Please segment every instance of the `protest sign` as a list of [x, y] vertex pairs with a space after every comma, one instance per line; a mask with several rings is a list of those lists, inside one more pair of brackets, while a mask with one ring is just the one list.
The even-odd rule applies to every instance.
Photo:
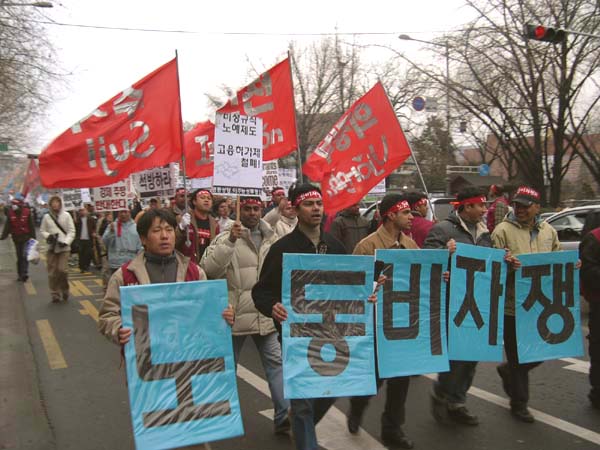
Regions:
[[84, 201], [82, 195], [82, 189], [76, 188], [72, 189], [63, 189], [59, 194], [62, 198], [63, 204], [63, 208], [68, 211], [76, 211], [84, 206]]
[[121, 294], [123, 326], [133, 329], [131, 339], [124, 347], [129, 395], [135, 442], [138, 449], [150, 450], [175, 448], [242, 435], [243, 429], [237, 389], [230, 327], [220, 315], [227, 305], [227, 289], [225, 280], [206, 281], [121, 287]]
[[575, 268], [578, 258], [578, 251], [565, 251], [519, 255], [522, 266], [516, 273], [516, 326], [519, 362], [523, 363], [583, 355], [583, 343], [580, 320], [579, 273]]
[[131, 178], [135, 189], [141, 198], [150, 198], [154, 197], [169, 198], [175, 195], [177, 180], [179, 169], [179, 165], [171, 164], [159, 168], [155, 168], [132, 174]]
[[217, 114], [215, 133], [213, 192], [217, 194], [235, 194], [260, 196], [262, 188], [262, 119], [255, 117], [249, 117], [234, 113]]
[[133, 196], [131, 182], [129, 178], [110, 185], [102, 187], [95, 187], [91, 189], [91, 194], [95, 210], [98, 213], [110, 211], [116, 211], [128, 209], [128, 204], [127, 200]]
[[286, 193], [289, 193], [289, 189], [291, 185], [297, 181], [297, 174], [296, 169], [282, 168], [280, 167], [278, 171], [279, 185], [281, 187], [285, 190]]
[[288, 312], [288, 318], [283, 324], [283, 370], [285, 399], [370, 395], [376, 394], [374, 361], [373, 306], [366, 301], [373, 290], [373, 257], [367, 256], [304, 254], [283, 254], [282, 301]]
[[279, 186], [279, 171], [278, 164], [277, 160], [271, 160], [273, 161], [263, 162], [263, 181], [261, 197], [264, 201], [270, 199], [271, 195], [274, 188]]
[[503, 356], [504, 282], [506, 275], [505, 251], [497, 249], [459, 243], [451, 259], [450, 299], [448, 320], [449, 350], [449, 360], [476, 361], [503, 361]]
[[447, 270], [448, 250], [376, 250], [375, 260], [383, 262], [383, 273], [387, 278], [379, 293], [376, 316], [376, 333], [378, 371], [380, 378], [385, 378], [448, 371], [449, 367], [446, 340], [446, 284], [442, 279], [443, 272]]

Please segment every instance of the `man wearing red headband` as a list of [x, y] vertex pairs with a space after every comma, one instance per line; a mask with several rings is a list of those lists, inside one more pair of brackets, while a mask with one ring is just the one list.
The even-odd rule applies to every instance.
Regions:
[[289, 402], [284, 399], [281, 357], [281, 349], [272, 319], [264, 316], [255, 307], [251, 294], [251, 290], [258, 280], [258, 275], [271, 245], [276, 241], [277, 237], [271, 228], [261, 217], [262, 203], [259, 197], [240, 197], [240, 217], [231, 225], [230, 229], [219, 234], [205, 251], [200, 264], [210, 279], [227, 279], [229, 303], [234, 309], [236, 320], [232, 328], [234, 356], [237, 363], [245, 338], [251, 336], [258, 350], [268, 380], [274, 408], [274, 426], [276, 434], [288, 433], [290, 426], [288, 415]]
[[169, 208], [174, 215], [177, 219], [179, 221], [181, 217], [185, 212], [186, 206], [186, 194], [185, 189], [179, 187], [176, 191], [174, 199], [174, 204]]
[[[491, 237], [487, 228], [482, 221], [486, 211], [486, 198], [477, 188], [469, 187], [459, 192], [454, 203], [455, 210], [444, 220], [434, 225], [425, 240], [423, 248], [428, 249], [438, 249], [449, 248], [452, 252], [456, 242], [486, 247], [492, 247]], [[473, 426], [479, 423], [478, 417], [470, 412], [466, 406], [466, 394], [472, 383], [475, 373], [477, 362], [471, 361], [450, 361], [450, 371], [438, 374], [438, 379], [433, 388], [431, 399], [432, 413], [435, 419], [440, 422], [446, 417], [458, 423]], [[450, 289], [447, 289], [447, 303], [449, 300]]]
[[[545, 221], [540, 220], [539, 216], [541, 196], [536, 190], [526, 186], [520, 186], [513, 199], [513, 211], [500, 223], [496, 226], [492, 235], [494, 246], [500, 249], [509, 249], [514, 256], [524, 253], [532, 253], [556, 251], [560, 251], [560, 244], [555, 229]], [[529, 391], [528, 372], [540, 364], [539, 362], [524, 364], [518, 363], [515, 321], [515, 271], [510, 269], [507, 273], [505, 298], [504, 323], [504, 347], [507, 358], [507, 362], [497, 367], [505, 391], [510, 398], [511, 414], [519, 420], [528, 423], [534, 422], [534, 418], [528, 410]]]
[[177, 229], [177, 242], [176, 249], [190, 258], [198, 264], [204, 252], [212, 240], [219, 232], [219, 227], [214, 217], [210, 214], [212, 209], [213, 200], [212, 193], [207, 189], [200, 188], [193, 192], [190, 197], [190, 205], [192, 209], [191, 213], [184, 213], [179, 221]]
[[271, 200], [263, 212], [263, 217], [265, 217], [269, 212], [275, 208], [279, 208], [282, 200], [285, 199], [286, 195], [285, 189], [281, 187], [275, 187], [272, 191], [271, 196]]
[[502, 222], [504, 218], [509, 211], [509, 203], [504, 194], [504, 188], [500, 185], [491, 185], [488, 194], [488, 199], [492, 202], [487, 212], [486, 219], [486, 223], [489, 231], [492, 233], [496, 225]]
[[[281, 336], [281, 323], [287, 319], [287, 311], [281, 302], [283, 253], [311, 253], [346, 254], [343, 244], [329, 234], [322, 231], [323, 206], [321, 193], [319, 189], [309, 184], [302, 184], [290, 189], [289, 197], [297, 212], [298, 224], [294, 230], [274, 243], [266, 257], [258, 281], [252, 290], [252, 298], [257, 309], [267, 317], [272, 317], [276, 328]], [[336, 398], [320, 398], [318, 399], [294, 399], [290, 401], [292, 413], [292, 429], [297, 450], [318, 450], [315, 426], [326, 413]]]
[[[358, 255], [374, 255], [377, 249], [418, 249], [417, 244], [404, 233], [410, 231], [413, 218], [407, 197], [399, 194], [387, 194], [382, 200], [379, 206], [382, 224], [376, 231], [363, 239], [356, 245], [353, 254]], [[405, 436], [402, 429], [405, 419], [405, 406], [409, 385], [410, 377], [393, 377], [385, 380], [387, 386], [385, 407], [381, 419], [381, 435], [383, 443], [389, 448], [395, 449], [400, 448], [409, 449], [413, 447], [413, 442]], [[358, 433], [362, 418], [371, 396], [351, 397], [350, 409], [347, 419], [348, 430], [352, 434]], [[379, 390], [384, 380], [377, 378], [377, 385]]]
[[426, 218], [429, 205], [428, 197], [425, 193], [417, 191], [412, 191], [407, 193], [407, 198], [410, 204], [413, 218], [410, 234], [412, 238], [421, 249], [424, 242], [434, 223]]

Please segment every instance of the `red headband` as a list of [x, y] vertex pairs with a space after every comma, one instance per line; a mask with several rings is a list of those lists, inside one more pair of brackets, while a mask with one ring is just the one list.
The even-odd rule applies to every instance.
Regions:
[[301, 194], [294, 200], [293, 205], [295, 207], [299, 205], [302, 201], [309, 199], [322, 199], [322, 198], [321, 194], [317, 191], [316, 190], [312, 190], [305, 193]]
[[285, 195], [285, 190], [283, 189], [277, 189], [272, 192], [272, 195]]
[[428, 202], [427, 198], [422, 198], [420, 199], [411, 206], [414, 208], [418, 207], [422, 205], [426, 205]]
[[252, 198], [248, 198], [240, 200], [240, 206], [249, 205], [256, 205], [262, 207], [262, 202], [259, 200]]
[[204, 194], [206, 194], [212, 197], [212, 193], [208, 190], [201, 190], [197, 192], [196, 197], [199, 195]]
[[476, 196], [478, 197], [473, 197], [465, 199], [464, 199], [460, 201], [451, 202], [455, 209], [457, 209], [461, 206], [464, 206], [470, 204], [486, 203], [486, 197], [484, 196]]
[[395, 213], [401, 211], [405, 209], [409, 209], [410, 207], [408, 201], [404, 200], [402, 200], [390, 208], [385, 214], [385, 215], [389, 216], [390, 214]]

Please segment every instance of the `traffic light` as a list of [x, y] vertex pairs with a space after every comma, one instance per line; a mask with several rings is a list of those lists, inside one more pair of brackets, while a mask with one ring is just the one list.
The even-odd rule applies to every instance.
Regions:
[[564, 30], [548, 27], [541, 25], [526, 24], [524, 27], [524, 38], [529, 39], [553, 43], [559, 43], [565, 40], [566, 34]]

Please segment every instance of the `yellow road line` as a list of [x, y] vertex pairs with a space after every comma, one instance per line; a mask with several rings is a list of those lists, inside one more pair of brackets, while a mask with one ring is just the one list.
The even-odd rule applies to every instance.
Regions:
[[103, 282], [102, 280], [98, 278], [94, 278], [94, 280], [96, 283], [97, 284], [102, 287], [103, 287]]
[[94, 294], [84, 285], [82, 281], [76, 280], [73, 283], [77, 285], [78, 287], [78, 289], [83, 295], [90, 296]]
[[83, 315], [87, 315], [91, 317], [95, 322], [98, 322], [98, 318], [99, 314], [98, 311], [94, 305], [88, 300], [82, 300], [78, 302], [82, 305], [83, 309], [79, 310], [80, 314]]
[[60, 347], [48, 320], [37, 320], [36, 323], [42, 342], [48, 358], [49, 365], [51, 369], [58, 369], [67, 368], [67, 365]]
[[33, 296], [37, 295], [37, 292], [30, 279], [28, 281], [24, 283], [24, 286], [28, 295], [33, 295]]

